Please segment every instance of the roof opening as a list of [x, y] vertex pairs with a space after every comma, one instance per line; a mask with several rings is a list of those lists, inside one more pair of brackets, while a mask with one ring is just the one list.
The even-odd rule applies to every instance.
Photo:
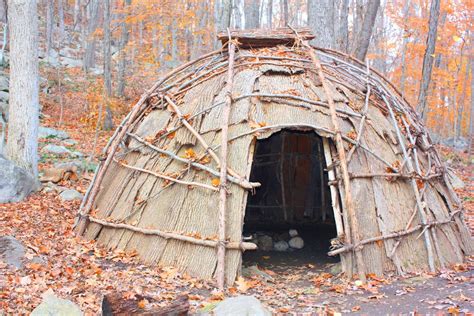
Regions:
[[249, 195], [244, 222], [244, 237], [249, 238], [258, 245], [259, 249], [254, 251], [245, 252], [243, 256], [243, 265], [248, 267], [256, 264], [261, 267], [284, 271], [290, 266], [299, 267], [310, 264], [316, 269], [320, 269], [328, 263], [336, 263], [340, 259], [327, 256], [331, 240], [337, 236], [330, 195], [322, 138], [313, 132], [282, 131], [273, 135], [267, 139], [257, 141], [251, 173], [251, 181], [257, 181], [263, 184], [257, 189], [254, 195]]

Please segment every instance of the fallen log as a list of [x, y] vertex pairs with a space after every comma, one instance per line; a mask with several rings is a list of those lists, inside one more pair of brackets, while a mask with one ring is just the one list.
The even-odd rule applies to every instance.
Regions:
[[101, 306], [101, 312], [103, 316], [126, 316], [130, 315], [151, 316], [183, 316], [188, 315], [189, 309], [189, 302], [187, 296], [181, 296], [167, 306], [163, 307], [153, 307], [147, 308], [144, 302], [152, 303], [157, 301], [152, 298], [138, 295], [134, 298], [126, 298], [120, 293], [111, 293], [104, 295]]

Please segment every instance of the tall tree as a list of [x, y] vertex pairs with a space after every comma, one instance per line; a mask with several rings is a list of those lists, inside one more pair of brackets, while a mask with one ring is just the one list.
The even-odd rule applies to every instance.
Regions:
[[378, 10], [380, 6], [380, 0], [372, 0], [368, 2], [366, 12], [365, 12], [361, 27], [357, 36], [356, 42], [354, 44], [354, 49], [353, 54], [356, 58], [361, 60], [365, 60], [373, 31], [374, 26]]
[[338, 25], [337, 34], [336, 45], [339, 50], [343, 52], [348, 52], [349, 48], [349, 28], [348, 24], [349, 8], [349, 0], [342, 0], [338, 15]]
[[259, 19], [260, 1], [254, 0], [244, 0], [244, 4], [245, 24], [245, 28], [248, 29], [258, 28], [260, 24]]
[[471, 158], [474, 153], [474, 102], [474, 58], [471, 58], [470, 62], [471, 82], [470, 88], [471, 92], [470, 109], [469, 134], [469, 156], [470, 160]]
[[289, 22], [289, 11], [288, 0], [280, 0], [281, 21], [282, 27], [286, 27]]
[[89, 13], [89, 19], [87, 25], [87, 30], [85, 38], [85, 48], [83, 65], [86, 72], [91, 68], [95, 67], [95, 56], [96, 42], [95, 38], [94, 33], [98, 25], [99, 15], [99, 0], [90, 0], [87, 6], [87, 9]]
[[117, 81], [117, 96], [123, 96], [125, 88], [125, 76], [127, 64], [127, 60], [126, 47], [129, 40], [129, 26], [126, 19], [129, 15], [130, 6], [132, 1], [130, 0], [124, 0], [124, 6], [123, 10], [125, 11], [122, 15], [122, 20], [120, 24], [121, 31], [120, 44], [119, 42], [120, 47], [118, 67], [118, 73], [117, 71], [118, 76]]
[[405, 94], [405, 90], [406, 70], [406, 58], [408, 42], [409, 38], [408, 33], [408, 21], [410, 13], [410, 0], [406, 0], [404, 4], [403, 11], [403, 33], [401, 61], [401, 67], [400, 90], [403, 97]]
[[10, 34], [10, 98], [8, 136], [6, 148], [6, 156], [16, 164], [30, 172], [34, 177], [38, 177], [38, 141], [37, 143], [39, 120], [39, 86], [38, 63], [38, 27], [37, 0], [8, 0], [8, 19]]
[[46, 57], [49, 61], [49, 59], [51, 53], [53, 38], [54, 13], [54, 0], [47, 0], [46, 5]]
[[103, 42], [104, 50], [104, 88], [106, 95], [106, 114], [104, 124], [104, 129], [109, 130], [113, 128], [113, 123], [112, 112], [109, 105], [109, 98], [112, 94], [112, 85], [111, 62], [111, 30], [110, 26], [111, 22], [111, 0], [104, 0], [104, 27], [103, 25], [104, 32], [104, 44]]
[[335, 48], [335, 40], [334, 5], [333, 0], [308, 0], [308, 24], [315, 36], [315, 39], [311, 41], [313, 45], [324, 48]]
[[230, 0], [223, 0], [222, 7], [222, 11], [220, 19], [220, 31], [224, 31], [231, 26], [230, 25], [230, 24], [232, 12], [232, 1]]
[[427, 104], [427, 96], [430, 83], [433, 65], [435, 48], [436, 45], [438, 21], [440, 13], [440, 0], [432, 0], [430, 8], [429, 27], [428, 34], [426, 42], [426, 47], [423, 60], [422, 76], [420, 86], [419, 94], [418, 99], [417, 110], [423, 120], [426, 122], [428, 109]]
[[58, 6], [57, 4], [58, 12], [58, 16], [59, 22], [58, 20], [59, 28], [59, 41], [61, 42], [63, 39], [65, 35], [65, 31], [64, 12], [64, 7], [63, 0], [58, 0]]

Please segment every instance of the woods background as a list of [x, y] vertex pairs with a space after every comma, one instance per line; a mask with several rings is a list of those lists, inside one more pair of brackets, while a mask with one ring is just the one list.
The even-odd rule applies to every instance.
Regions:
[[[398, 86], [401, 92], [425, 119], [436, 140], [472, 135], [472, 74], [473, 62], [472, 51], [473, 3], [469, 1], [445, 0], [381, 0], [321, 0], [216, 0], [212, 1], [192, 0], [105, 0], [42, 0], [38, 7], [40, 38], [41, 74], [47, 82], [42, 81], [41, 106], [60, 104], [56, 119], [60, 126], [64, 123], [64, 112], [71, 111], [86, 127], [111, 129], [146, 87], [167, 70], [218, 47], [216, 33], [227, 28], [267, 28], [309, 25], [317, 36], [313, 43], [317, 46], [336, 49], [362, 59], [367, 58], [370, 65], [386, 76]], [[8, 49], [6, 18], [3, 10], [3, 39], [1, 60]]]

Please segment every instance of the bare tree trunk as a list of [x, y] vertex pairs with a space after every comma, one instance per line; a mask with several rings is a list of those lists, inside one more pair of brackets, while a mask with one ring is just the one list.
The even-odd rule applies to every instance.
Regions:
[[437, 30], [438, 22], [440, 11], [440, 0], [432, 0], [430, 9], [429, 28], [426, 44], [426, 48], [423, 61], [422, 75], [418, 100], [417, 110], [423, 120], [426, 122], [427, 118], [428, 109], [427, 104], [427, 97], [429, 85], [431, 80], [431, 76], [433, 65], [434, 55], [436, 43], [437, 35]]
[[[457, 138], [458, 140], [461, 135], [462, 129], [462, 125], [465, 99], [466, 99], [467, 88], [469, 79], [469, 68], [470, 66], [469, 61], [467, 61], [464, 78], [463, 83], [463, 89], [458, 103], [457, 104], [457, 121], [456, 136], [456, 140]], [[461, 57], [462, 59], [462, 54]], [[462, 63], [461, 66], [462, 68]]]
[[273, 0], [268, 0], [267, 16], [268, 26], [271, 30], [272, 26], [273, 10]]
[[129, 40], [129, 29], [128, 24], [125, 20], [126, 16], [129, 16], [129, 12], [131, 3], [131, 0], [124, 0], [124, 9], [126, 13], [122, 15], [122, 21], [120, 26], [121, 28], [120, 49], [118, 65], [117, 91], [117, 96], [121, 97], [124, 95], [125, 85], [125, 74], [127, 66], [127, 61], [126, 47]]
[[64, 7], [63, 0], [58, 0], [58, 7], [57, 5], [58, 10], [59, 28], [59, 40], [61, 43], [64, 38], [65, 32], [64, 13]]
[[289, 13], [288, 0], [281, 0], [280, 3], [281, 19], [282, 23], [281, 27], [286, 27], [289, 22]]
[[474, 144], [474, 92], [473, 94], [474, 88], [474, 58], [471, 58], [470, 62], [471, 80], [471, 96], [470, 113], [469, 134], [469, 159], [471, 159], [473, 154], [474, 154], [473, 148]]
[[223, 0], [222, 9], [221, 19], [220, 24], [220, 30], [223, 31], [230, 27], [231, 16], [232, 12], [232, 1], [230, 0]]
[[260, 1], [252, 0], [244, 0], [244, 4], [245, 24], [245, 28], [248, 29], [258, 28], [259, 26], [259, 13]]
[[340, 51], [348, 53], [349, 48], [349, 29], [348, 25], [349, 9], [349, 0], [342, 0], [341, 6], [340, 8], [338, 22], [337, 47]]
[[112, 112], [109, 106], [109, 99], [112, 94], [112, 88], [111, 65], [111, 32], [110, 28], [111, 16], [111, 4], [110, 0], [104, 0], [104, 39], [104, 88], [106, 95], [106, 114], [104, 124], [104, 129], [109, 130], [113, 128]]
[[382, 5], [378, 12], [375, 23], [375, 31], [372, 37], [372, 46], [375, 53], [376, 57], [373, 61], [373, 67], [380, 72], [386, 76], [387, 70], [387, 65], [386, 61], [387, 59], [385, 43], [387, 42], [387, 39], [385, 33], [386, 30], [384, 20], [384, 8]]
[[243, 0], [234, 0], [233, 10], [234, 14], [234, 27], [237, 29], [241, 29], [242, 27], [242, 18], [241, 5], [241, 1]]
[[36, 178], [38, 174], [38, 141], [37, 143], [39, 120], [39, 88], [38, 65], [38, 27], [37, 4], [36, 0], [8, 0], [8, 20], [10, 32], [10, 81], [9, 88], [10, 96], [8, 136], [6, 150], [7, 157], [19, 166], [26, 169]]
[[406, 1], [403, 8], [403, 28], [404, 26], [403, 35], [403, 42], [402, 46], [401, 63], [401, 71], [400, 86], [400, 90], [403, 97], [405, 94], [405, 90], [406, 68], [406, 57], [408, 41], [408, 36], [407, 32], [408, 28], [408, 21], [410, 14], [410, 0], [406, 0]]
[[90, 0], [88, 5], [88, 9], [90, 13], [90, 16], [87, 27], [85, 50], [84, 57], [84, 69], [87, 73], [91, 67], [92, 69], [95, 65], [95, 55], [96, 41], [94, 35], [94, 33], [98, 25], [99, 13], [98, 15], [99, 7], [99, 0]]
[[81, 0], [76, 0], [74, 1], [73, 20], [73, 29], [77, 31], [77, 27], [80, 26], [82, 17], [81, 14]]
[[54, 0], [47, 0], [46, 7], [46, 58], [49, 62], [52, 47], [53, 35], [54, 13]]
[[367, 9], [365, 13], [361, 28], [357, 37], [357, 42], [354, 46], [355, 48], [353, 52], [354, 57], [360, 60], [365, 60], [373, 30], [378, 10], [380, 6], [380, 0], [370, 0], [367, 6]]
[[364, 0], [354, 0], [353, 2], [352, 15], [352, 30], [350, 42], [350, 51], [354, 51], [355, 48], [357, 44], [358, 38], [358, 36], [361, 30], [363, 22], [364, 16]]
[[334, 48], [335, 44], [334, 19], [334, 5], [332, 0], [308, 0], [308, 24], [315, 36], [315, 38], [311, 43], [317, 47], [328, 48]]

